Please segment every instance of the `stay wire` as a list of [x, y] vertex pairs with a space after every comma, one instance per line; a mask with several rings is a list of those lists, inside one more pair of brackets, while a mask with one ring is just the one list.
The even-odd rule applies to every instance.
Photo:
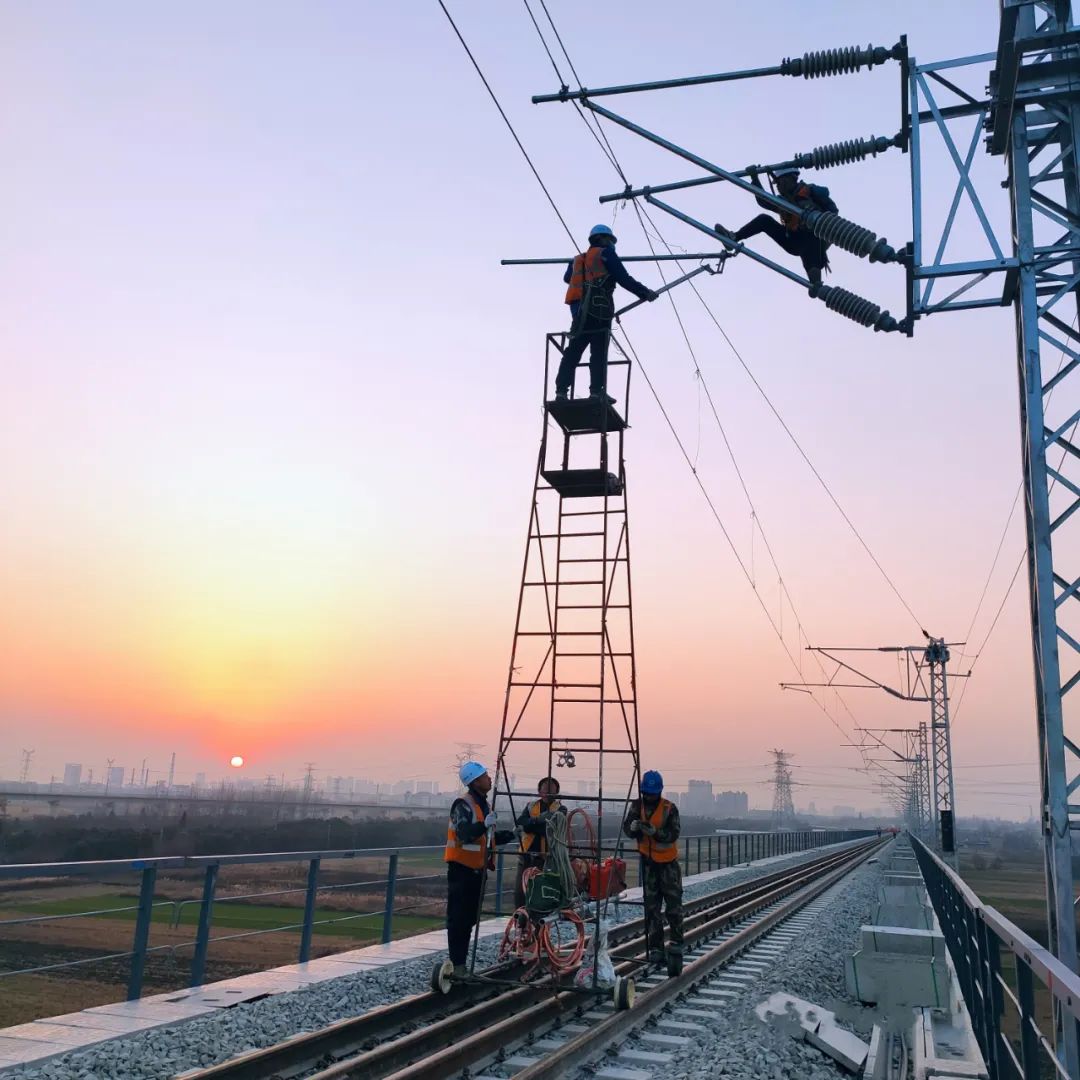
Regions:
[[575, 238], [531, 158], [522, 143], [517, 133], [458, 27], [443, 0], [437, 0], [445, 15], [497, 109], [558, 219], [568, 236], [575, 251], [579, 248]]

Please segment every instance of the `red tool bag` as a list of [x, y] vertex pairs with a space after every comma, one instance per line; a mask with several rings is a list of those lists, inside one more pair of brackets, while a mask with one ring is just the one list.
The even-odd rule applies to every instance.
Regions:
[[601, 900], [618, 894], [626, 890], [626, 862], [621, 858], [609, 857], [598, 866], [594, 863], [589, 866], [589, 882], [588, 895], [591, 900]]

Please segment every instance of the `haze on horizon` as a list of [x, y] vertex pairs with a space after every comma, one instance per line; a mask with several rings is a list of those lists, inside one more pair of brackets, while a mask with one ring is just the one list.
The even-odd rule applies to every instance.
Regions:
[[[459, 740], [496, 746], [540, 419], [543, 334], [566, 323], [559, 268], [500, 268], [499, 258], [569, 255], [568, 242], [436, 4], [260, 3], [166, 7], [111, 1], [0, 6], [0, 135], [8, 164], [0, 183], [5, 259], [0, 266], [0, 500], [4, 507], [0, 577], [0, 722], [9, 735], [0, 775], [17, 776], [19, 747], [35, 747], [35, 779], [62, 773], [64, 764], [179, 760], [178, 777], [223, 773], [235, 753], [252, 773], [298, 776], [309, 760], [325, 775], [446, 778]], [[788, 646], [918, 644], [921, 629], [969, 644], [953, 667], [966, 671], [985, 638], [954, 727], [958, 811], [1024, 819], [1037, 796], [1036, 741], [1024, 571], [988, 634], [1023, 548], [1023, 515], [1014, 513], [984, 603], [971, 624], [1021, 477], [1012, 314], [1007, 310], [924, 319], [913, 340], [865, 332], [743, 258], [700, 286], [724, 329], [919, 618], [904, 610], [807, 469], [706, 312], [683, 290], [678, 307], [757, 511], [753, 519], [669, 304], [647, 305], [626, 319], [637, 350]], [[627, 453], [632, 489], [635, 615], [643, 761], [681, 789], [692, 776], [743, 789], [761, 806], [768, 749], [784, 746], [802, 767], [796, 802], [876, 808], [883, 800], [850, 744], [854, 726], [909, 726], [924, 710], [862, 690], [827, 699], [836, 726], [806, 697], [777, 686], [796, 677], [639, 376]], [[890, 45], [904, 32], [920, 61], [993, 50], [997, 13], [977, 0], [915, 1], [903, 11], [838, 0], [807, 21], [793, 0], [758, 9], [688, 1], [669, 19], [639, 0], [613, 12], [548, 1], [586, 86], [769, 64], [786, 55], [858, 41]], [[892, 67], [843, 79], [758, 81], [618, 99], [621, 111], [730, 167], [777, 159], [817, 144], [898, 129], [897, 75]], [[648, 252], [633, 212], [595, 199], [623, 186], [568, 105], [531, 106], [529, 96], [558, 86], [521, 6], [457, 0], [449, 7], [574, 231], [614, 219], [622, 255]], [[897, 153], [821, 176], [845, 214], [901, 245], [911, 235], [907, 158]], [[834, 252], [831, 281], [902, 310], [902, 274]], [[633, 183], [681, 180], [694, 171], [618, 130], [610, 138]], [[715, 187], [678, 202], [705, 220], [739, 225], [758, 210], [737, 192]], [[807, 633], [804, 640], [763, 548], [763, 525]], [[702, 251], [693, 231], [661, 221], [670, 243]], [[954, 241], [960, 250], [978, 226], [962, 218]], [[640, 263], [634, 275], [658, 285], [657, 268]], [[1000, 162], [978, 164], [989, 189]], [[942, 171], [944, 207], [956, 175]], [[1005, 193], [988, 211], [1005, 221]]]

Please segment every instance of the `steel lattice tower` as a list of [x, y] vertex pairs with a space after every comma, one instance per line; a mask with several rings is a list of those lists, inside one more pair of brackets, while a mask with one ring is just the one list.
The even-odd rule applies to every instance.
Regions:
[[794, 820], [795, 812], [793, 803], [790, 759], [791, 755], [782, 750], [771, 750], [774, 760], [772, 830], [778, 831], [791, 826]]
[[[534, 484], [497, 761], [495, 796], [506, 795], [516, 816], [515, 799], [533, 800], [536, 791], [511, 790], [511, 757], [516, 774], [550, 775], [565, 767], [582, 769], [587, 791], [563, 796], [595, 806], [598, 836], [603, 836], [605, 808], [623, 807], [636, 794], [640, 777], [626, 468], [623, 453], [631, 368], [626, 358], [609, 360], [609, 387], [617, 377], [623, 405], [619, 409], [586, 399], [544, 400], [544, 422]], [[545, 388], [566, 344], [566, 334], [549, 334], [546, 341]]]

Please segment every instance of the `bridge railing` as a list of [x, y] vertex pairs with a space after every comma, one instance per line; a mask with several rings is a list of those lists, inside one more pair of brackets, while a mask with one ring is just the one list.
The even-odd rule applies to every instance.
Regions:
[[950, 955], [980, 1049], [992, 1080], [1040, 1080], [1053, 1076], [1074, 1080], [1054, 1053], [1054, 1017], [1080, 1028], [1080, 977], [991, 906], [983, 904], [962, 878], [914, 835], [911, 842]]
[[[188, 986], [203, 985], [212, 945], [275, 934], [295, 934], [297, 962], [311, 960], [313, 935], [340, 934], [346, 923], [372, 929], [342, 937], [342, 949], [403, 935], [441, 926], [444, 901], [443, 844], [401, 847], [163, 857], [142, 859], [0, 864], [0, 942], [9, 946], [23, 935], [39, 950], [46, 936], [37, 929], [84, 919], [121, 919], [133, 922], [129, 948], [0, 970], [0, 995], [5, 979], [20, 975], [46, 975], [66, 969], [109, 962], [126, 966], [127, 998], [141, 998], [148, 959], [162, 956], [173, 967], [189, 954]], [[811, 830], [787, 832], [726, 832], [681, 838], [684, 872], [697, 873], [864, 837], [867, 830]], [[486, 895], [486, 914], [501, 915], [512, 910], [518, 862], [515, 848], [500, 849]], [[222, 890], [222, 878], [233, 868], [282, 864], [275, 876], [298, 879], [296, 885], [267, 889]], [[48, 901], [48, 883], [56, 883], [86, 882], [138, 893], [130, 898], [114, 892], [117, 903], [92, 903], [81, 909], [76, 900]], [[628, 885], [638, 884], [638, 861], [624, 843], [617, 846], [627, 860]], [[200, 884], [199, 895], [170, 900], [161, 891], [192, 891], [191, 878]], [[152, 943], [152, 930], [168, 927], [169, 942]], [[180, 931], [186, 925], [195, 925], [195, 936], [187, 941]], [[268, 956], [260, 968], [282, 961]], [[615, 842], [604, 842], [605, 851], [617, 850]], [[45, 952], [59, 952], [54, 941]]]

